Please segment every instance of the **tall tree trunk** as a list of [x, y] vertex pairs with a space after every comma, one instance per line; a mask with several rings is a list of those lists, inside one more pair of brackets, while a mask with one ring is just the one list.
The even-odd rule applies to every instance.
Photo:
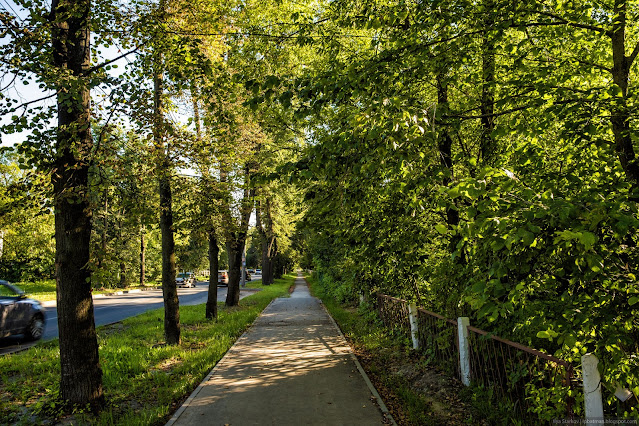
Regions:
[[218, 312], [217, 305], [217, 300], [218, 294], [217, 290], [219, 262], [219, 250], [215, 230], [211, 228], [208, 233], [208, 239], [209, 249], [208, 247], [210, 276], [209, 279], [209, 288], [206, 306], [206, 319], [217, 319]]
[[[226, 306], [234, 306], [238, 305], [239, 301], [240, 290], [239, 286], [241, 277], [242, 257], [248, 229], [250, 216], [253, 209], [255, 189], [249, 189], [250, 185], [249, 178], [249, 166], [247, 165], [244, 170], [245, 179], [242, 203], [240, 209], [239, 227], [231, 212], [231, 207], [228, 203], [228, 197], [224, 198], [227, 205], [224, 206], [222, 213], [225, 222], [225, 235], [229, 264], [229, 281], [226, 302]], [[226, 173], [222, 166], [220, 176], [220, 182], [226, 182]]]
[[262, 246], [262, 285], [271, 285], [270, 276], [271, 276], [270, 271], [271, 263], [268, 254], [269, 241], [265, 240]]
[[262, 223], [262, 202], [258, 201], [256, 204], [256, 226], [260, 239], [261, 256], [262, 276], [262, 285], [270, 285], [268, 278], [269, 265], [268, 248], [269, 244], [265, 229], [264, 228], [265, 224]]
[[166, 342], [172, 345], [180, 343], [179, 301], [177, 292], [174, 229], [172, 212], [171, 163], [165, 147], [164, 138], [165, 129], [163, 105], [162, 101], [163, 85], [162, 59], [160, 54], [156, 53], [154, 76], [154, 140], [156, 151], [159, 157], [158, 162], [159, 195], [160, 201], [160, 225], [162, 245], [162, 286], [164, 302], [164, 330]]
[[97, 410], [103, 403], [102, 372], [99, 361], [98, 347], [91, 290], [89, 262], [92, 213], [88, 196], [89, 159], [92, 148], [92, 140], [90, 124], [90, 91], [83, 77], [90, 65], [90, 13], [91, 5], [89, 0], [53, 0], [51, 5], [53, 59], [55, 67], [59, 70], [58, 105], [58, 126], [56, 144], [56, 154], [52, 176], [54, 192], [55, 217], [57, 306], [61, 371], [60, 382], [60, 396], [66, 403], [90, 406]]
[[140, 286], [145, 286], [145, 259], [146, 255], [145, 232], [145, 228], [142, 224], [140, 231], [140, 259], [139, 280]]
[[278, 249], [277, 240], [276, 236], [273, 236], [272, 239], [269, 250], [269, 280], [270, 284], [273, 284], [275, 278], [280, 278], [281, 276], [280, 270], [277, 269], [277, 264], [276, 260], [277, 260]]
[[273, 284], [274, 280], [273, 261], [277, 251], [276, 237], [274, 234], [270, 198], [267, 197], [265, 201], [264, 216], [266, 243], [263, 248], [263, 282], [266, 282], [268, 285]]
[[127, 285], [127, 279], [126, 272], [127, 270], [125, 261], [121, 261], [119, 267], [120, 265], [120, 274], [119, 287], [124, 289]]
[[482, 36], [482, 78], [481, 111], [481, 129], [480, 152], [482, 163], [485, 165], [493, 165], [497, 152], [494, 139], [492, 135], [495, 127], [494, 120], [494, 95], [495, 73], [495, 42], [493, 32], [494, 20], [493, 16], [494, 4], [494, 0], [485, 0], [485, 12], [486, 16], [483, 21], [485, 30]]
[[[126, 264], [121, 257], [119, 266], [120, 272], [119, 288], [125, 288], [127, 284], [126, 268]], [[118, 222], [118, 234], [120, 246], [120, 253], [118, 254], [120, 257], [124, 255], [125, 249], [125, 243], [122, 237], [122, 220], [120, 219]], [[121, 218], [125, 215], [125, 211], [121, 211], [123, 212], [119, 216]]]
[[[452, 155], [452, 139], [448, 129], [445, 124], [441, 124], [438, 140], [438, 148], [441, 165], [445, 168], [447, 172], [444, 178], [443, 184], [448, 185], [451, 183], [454, 175]], [[437, 87], [438, 103], [438, 108], [448, 109], [448, 89], [447, 85], [442, 74], [438, 74], [436, 83]], [[449, 206], [446, 210], [446, 220], [448, 225], [457, 225], [459, 222], [459, 214], [457, 210]]]
[[106, 255], [107, 247], [108, 225], [108, 188], [104, 188], [104, 209], [103, 224], [103, 228], [101, 236], [101, 251], [98, 257], [98, 268], [101, 269]]
[[240, 232], [235, 234], [232, 238], [228, 239], [226, 244], [228, 256], [229, 268], [229, 279], [226, 303], [227, 306], [237, 306], [239, 302], [242, 256], [245, 242], [246, 234]]
[[263, 271], [263, 279], [266, 279], [269, 285], [274, 283], [274, 259], [276, 255], [277, 251], [277, 241], [275, 236], [273, 234], [268, 240], [265, 253], [266, 259], [265, 258], [266, 266], [266, 271]]
[[[616, 152], [627, 179], [636, 192], [639, 188], [639, 168], [632, 140], [632, 130], [630, 124], [630, 113], [627, 102], [630, 68], [635, 58], [626, 56], [625, 41], [626, 18], [627, 0], [615, 0], [613, 26], [613, 30], [611, 34], [613, 64], [612, 75], [614, 83], [620, 88], [622, 96], [613, 103], [611, 120]], [[639, 194], [634, 194], [635, 199]]]

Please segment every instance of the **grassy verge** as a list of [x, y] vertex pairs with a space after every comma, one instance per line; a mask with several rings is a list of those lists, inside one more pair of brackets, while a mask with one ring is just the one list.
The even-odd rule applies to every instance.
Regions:
[[[56, 300], [56, 284], [54, 279], [47, 279], [49, 280], [27, 281], [13, 283], [25, 292], [30, 297], [39, 301], [47, 301]], [[93, 289], [93, 294], [109, 294], [121, 291], [128, 291], [136, 289], [151, 289], [161, 286], [161, 283], [157, 282], [150, 282], [145, 286], [130, 286], [123, 288], [105, 288]]]
[[[42, 302], [47, 301], [56, 300], [56, 285], [55, 280], [51, 279], [47, 280], [17, 282], [14, 284], [24, 291], [30, 297]], [[93, 294], [112, 294], [121, 291], [127, 291], [139, 289], [151, 289], [161, 287], [161, 282], [157, 281], [152, 281], [143, 286], [135, 285], [122, 288], [103, 288], [93, 289]], [[246, 284], [246, 288], [261, 288], [261, 280], [254, 281], [248, 281]], [[196, 281], [200, 282], [205, 281], [208, 285], [208, 277], [198, 277]]]
[[163, 310], [154, 310], [112, 325], [98, 328], [104, 391], [107, 401], [105, 409], [97, 416], [78, 410], [70, 415], [58, 410], [59, 351], [57, 340], [40, 344], [25, 352], [0, 357], [0, 423], [19, 424], [44, 423], [50, 421], [65, 421], [84, 424], [164, 424], [173, 413], [274, 297], [286, 296], [296, 277], [289, 275], [269, 286], [259, 286], [262, 291], [241, 300], [238, 307], [228, 308], [220, 306], [218, 322], [204, 320], [204, 305], [180, 307], [182, 342], [179, 346], [168, 346], [163, 343]]
[[408, 339], [394, 334], [383, 326], [370, 310], [342, 306], [325, 293], [324, 289], [311, 277], [306, 277], [315, 296], [321, 298], [329, 311], [340, 327], [397, 423], [401, 425], [446, 425], [487, 424], [468, 402], [459, 397], [462, 391], [461, 384], [429, 365], [425, 356], [410, 349]]

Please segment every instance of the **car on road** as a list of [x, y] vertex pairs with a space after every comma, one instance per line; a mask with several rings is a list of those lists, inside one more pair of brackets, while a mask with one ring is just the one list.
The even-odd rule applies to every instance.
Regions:
[[0, 339], [12, 335], [21, 335], [30, 340], [37, 340], [41, 338], [44, 332], [45, 318], [44, 309], [38, 301], [26, 297], [25, 293], [17, 287], [4, 280], [0, 280]]
[[191, 272], [186, 272], [182, 273], [179, 273], [176, 278], [176, 284], [180, 287], [185, 287], [189, 288], [191, 287], [195, 287], [195, 277], [193, 273]]
[[218, 273], [218, 285], [224, 285], [228, 286], [229, 280], [228, 271], [226, 270], [219, 270]]
[[256, 275], [260, 275], [262, 274], [262, 270], [260, 269], [256, 269], [255, 272]]

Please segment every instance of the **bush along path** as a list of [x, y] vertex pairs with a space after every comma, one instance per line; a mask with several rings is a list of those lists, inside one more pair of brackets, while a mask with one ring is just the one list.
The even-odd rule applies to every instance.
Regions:
[[310, 425], [333, 425], [338, 424], [359, 425], [392, 424], [394, 420], [385, 414], [387, 410], [366, 378], [362, 375], [349, 347], [339, 330], [319, 301], [311, 296], [304, 280], [300, 278], [290, 298], [278, 298], [266, 309], [246, 334], [244, 334], [167, 425], [199, 425], [204, 418], [209, 425], [243, 424]]
[[180, 306], [180, 319], [182, 327], [182, 344], [173, 346], [163, 344], [163, 309], [154, 310], [98, 329], [99, 352], [104, 381], [104, 391], [108, 403], [98, 415], [88, 412], [85, 407], [76, 407], [72, 415], [64, 414], [58, 396], [60, 366], [57, 340], [41, 343], [27, 351], [0, 357], [0, 424], [36, 424], [62, 422], [85, 424], [164, 424], [180, 406], [208, 373], [269, 303], [275, 298], [286, 295], [296, 277], [286, 276], [269, 286], [251, 285], [262, 290], [253, 295], [241, 300], [238, 307], [228, 308], [220, 304], [218, 322], [205, 320], [205, 305]]

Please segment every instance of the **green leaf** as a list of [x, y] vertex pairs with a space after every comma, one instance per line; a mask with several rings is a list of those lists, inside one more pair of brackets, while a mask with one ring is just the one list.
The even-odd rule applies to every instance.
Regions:
[[639, 303], [639, 297], [635, 296], [634, 296], [630, 298], [629, 299], [628, 303], [631, 307], [632, 306], [636, 304]]
[[589, 250], [594, 245], [596, 241], [596, 237], [593, 233], [585, 231], [577, 234], [581, 234], [578, 237], [579, 242], [583, 244], [586, 250]]
[[537, 333], [537, 337], [540, 338], [552, 340], [552, 338], [547, 331], [540, 331]]
[[448, 229], [445, 225], [441, 224], [437, 224], [436, 226], [435, 224], [435, 229], [441, 234], [447, 234], [448, 230]]

